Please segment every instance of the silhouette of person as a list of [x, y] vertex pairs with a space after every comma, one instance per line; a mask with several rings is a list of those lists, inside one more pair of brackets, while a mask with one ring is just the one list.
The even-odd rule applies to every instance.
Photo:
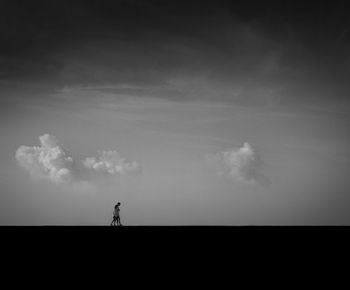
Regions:
[[120, 207], [120, 202], [119, 202], [115, 205], [113, 213], [113, 220], [111, 224], [112, 227], [112, 225], [116, 226], [116, 222], [118, 226], [121, 226], [122, 225], [120, 219], [120, 210], [119, 205]]

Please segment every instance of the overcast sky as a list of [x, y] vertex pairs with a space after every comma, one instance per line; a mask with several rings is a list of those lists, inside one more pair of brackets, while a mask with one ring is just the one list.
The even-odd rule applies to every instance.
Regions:
[[350, 113], [350, 35], [349, 4], [345, 1], [161, 1], [124, 0], [120, 1], [22, 1], [11, 0], [0, 3], [0, 153], [0, 225], [109, 225], [115, 203], [121, 202], [121, 220], [126, 225], [310, 225], [350, 224], [350, 190], [348, 182], [350, 169], [349, 137]]

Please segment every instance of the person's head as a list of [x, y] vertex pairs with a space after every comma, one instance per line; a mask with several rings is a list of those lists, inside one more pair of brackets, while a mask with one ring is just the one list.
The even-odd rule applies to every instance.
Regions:
[[118, 202], [116, 206], [114, 207], [116, 207], [120, 206], [120, 202]]

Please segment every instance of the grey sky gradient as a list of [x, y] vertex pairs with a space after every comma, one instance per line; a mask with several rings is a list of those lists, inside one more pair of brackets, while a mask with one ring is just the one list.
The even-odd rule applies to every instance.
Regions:
[[[236, 1], [99, 1], [53, 1], [50, 5], [45, 1], [4, 1], [1, 8], [0, 42], [0, 159], [0, 225], [23, 225], [61, 224], [66, 225], [106, 225], [110, 222], [114, 204], [120, 200], [122, 222], [131, 225], [242, 225], [251, 224], [297, 225], [350, 224], [348, 172], [350, 168], [349, 109], [349, 21], [346, 17], [350, 7], [346, 1], [322, 1], [318, 3], [296, 3], [292, 1]], [[16, 150], [22, 146], [40, 146], [38, 138], [46, 133], [55, 136], [66, 151], [80, 167], [73, 181], [58, 185], [49, 179], [34, 179], [16, 158]], [[95, 157], [94, 164], [100, 161], [98, 151], [118, 151], [117, 166], [123, 157], [142, 166], [141, 174], [96, 174], [92, 171], [80, 171], [87, 157]]]

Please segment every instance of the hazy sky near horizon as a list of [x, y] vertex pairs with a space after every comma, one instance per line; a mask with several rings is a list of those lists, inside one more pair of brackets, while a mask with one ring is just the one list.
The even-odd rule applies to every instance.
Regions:
[[350, 112], [349, 52], [350, 24], [346, 17], [349, 7], [347, 1], [321, 1], [316, 4], [287, 1], [236, 1], [128, 1], [3, 1], [0, 8], [0, 135], [0, 225], [106, 225], [110, 223], [114, 204], [120, 200], [122, 222], [127, 225], [292, 225], [350, 224], [349, 205], [350, 140], [349, 136]]

